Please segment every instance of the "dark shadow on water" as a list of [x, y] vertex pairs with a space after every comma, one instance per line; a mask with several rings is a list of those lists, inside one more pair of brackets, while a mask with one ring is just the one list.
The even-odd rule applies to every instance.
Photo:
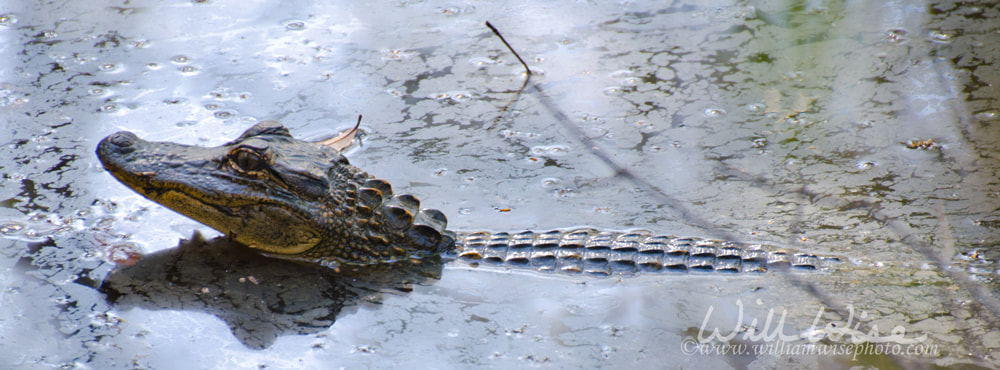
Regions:
[[121, 309], [137, 307], [152, 310], [177, 310], [207, 312], [225, 321], [236, 338], [249, 348], [263, 349], [272, 345], [279, 336], [318, 333], [330, 327], [341, 314], [353, 312], [360, 305], [372, 306], [380, 304], [382, 294], [402, 294], [410, 291], [413, 284], [427, 284], [440, 278], [443, 264], [439, 258], [427, 258], [417, 262], [396, 263], [390, 267], [385, 265], [343, 268], [338, 272], [331, 269], [265, 257], [223, 237], [206, 241], [196, 235], [192, 240], [182, 241], [178, 247], [147, 255], [133, 266], [119, 266], [107, 276], [99, 288], [109, 303]]

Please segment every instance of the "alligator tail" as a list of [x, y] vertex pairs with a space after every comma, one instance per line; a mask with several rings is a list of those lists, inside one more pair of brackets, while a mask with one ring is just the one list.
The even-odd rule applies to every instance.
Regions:
[[566, 273], [604, 276], [633, 274], [641, 272], [692, 272], [763, 273], [773, 269], [795, 270], [811, 270], [824, 269], [840, 262], [841, 258], [822, 256], [763, 245], [704, 239], [652, 235], [647, 231], [615, 232], [603, 232], [591, 229], [578, 229], [569, 231], [554, 231], [539, 233], [528, 231], [513, 234], [481, 232], [456, 234], [457, 258], [471, 264], [488, 264], [530, 268], [542, 271], [556, 271]]

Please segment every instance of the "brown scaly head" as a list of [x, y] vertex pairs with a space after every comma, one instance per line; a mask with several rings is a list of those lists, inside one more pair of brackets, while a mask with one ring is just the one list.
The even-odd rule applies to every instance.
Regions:
[[235, 240], [274, 256], [323, 264], [332, 267], [342, 264], [372, 264], [433, 255], [454, 250], [454, 239], [445, 229], [447, 220], [439, 210], [419, 209], [419, 201], [410, 194], [393, 195], [388, 182], [374, 178], [350, 164], [335, 146], [297, 140], [277, 121], [263, 121], [248, 130], [235, 140], [218, 147], [210, 148], [141, 140], [134, 133], [122, 131], [108, 136], [98, 144], [97, 154], [105, 168], [122, 183], [151, 200], [194, 219], [228, 235]]

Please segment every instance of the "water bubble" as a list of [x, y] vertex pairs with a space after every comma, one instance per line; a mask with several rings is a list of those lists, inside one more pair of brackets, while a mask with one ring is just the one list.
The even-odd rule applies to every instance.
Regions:
[[458, 213], [463, 215], [467, 215], [471, 214], [473, 210], [470, 208], [459, 208]]
[[469, 62], [479, 68], [484, 68], [489, 65], [495, 64], [497, 63], [493, 60], [488, 58], [479, 57], [475, 57], [477, 58], [470, 58]]
[[945, 44], [950, 43], [952, 35], [940, 30], [932, 30], [928, 32], [928, 36], [930, 37], [931, 41], [936, 43]]
[[804, 74], [803, 72], [799, 71], [790, 71], [792, 72], [788, 72], [785, 76], [786, 79], [793, 80], [801, 80]]
[[145, 48], [149, 46], [150, 42], [149, 40], [143, 39], [138, 39], [131, 42], [130, 45], [135, 48]]
[[221, 110], [214, 113], [214, 117], [220, 119], [227, 119], [232, 118], [235, 114], [231, 111], [225, 110]]
[[0, 107], [4, 107], [9, 106], [15, 104], [20, 104], [24, 103], [28, 101], [25, 97], [17, 95], [13, 91], [8, 89], [3, 89], [5, 90], [0, 90]]
[[18, 18], [15, 14], [9, 13], [5, 14], [0, 15], [0, 26], [11, 26], [17, 23], [18, 22]]
[[78, 54], [74, 56], [74, 60], [78, 63], [80, 64], [84, 64], [88, 62], [96, 60], [96, 57], [90, 56], [83, 54]]
[[178, 71], [183, 74], [188, 75], [192, 75], [197, 74], [198, 71], [196, 67], [192, 66], [183, 66], [185, 67], [178, 68]]
[[105, 90], [101, 88], [93, 88], [89, 90], [88, 91], [88, 92], [90, 95], [99, 96], [104, 94]]
[[533, 155], [537, 155], [541, 156], [545, 155], [554, 156], [565, 155], [569, 151], [566, 146], [556, 145], [551, 146], [538, 146], [530, 148]]
[[456, 102], [464, 102], [469, 100], [471, 96], [472, 95], [466, 92], [457, 92], [453, 94], [452, 95], [451, 100], [455, 101]]
[[856, 168], [864, 170], [867, 169], [877, 166], [877, 163], [870, 161], [858, 161], [856, 164]]
[[114, 112], [118, 110], [118, 106], [116, 104], [112, 103], [109, 103], [105, 104], [99, 108], [99, 112], [108, 113]]
[[907, 33], [905, 30], [897, 29], [893, 29], [888, 31], [887, 36], [890, 42], [897, 43], [901, 43], [906, 41], [906, 37]]
[[725, 116], [727, 113], [725, 109], [719, 108], [709, 108], [704, 111], [704, 115], [707, 117], [713, 118]]
[[106, 64], [101, 64], [99, 67], [100, 70], [104, 72], [112, 72], [118, 69], [119, 65], [118, 64], [110, 63], [104, 63]]
[[231, 88], [225, 87], [219, 87], [214, 90], [208, 93], [207, 96], [217, 100], [231, 100], [234, 94]]
[[397, 49], [390, 50], [383, 50], [382, 60], [385, 61], [399, 60], [410, 57], [414, 53], [410, 53], [403, 50]]
[[291, 31], [300, 31], [306, 29], [306, 23], [301, 20], [294, 19], [292, 20], [288, 20], [284, 22], [286, 30]]
[[204, 105], [204, 107], [205, 109], [215, 111], [213, 110], [217, 110], [222, 107], [218, 104], [212, 103], [208, 103]]
[[983, 111], [974, 114], [974, 118], [980, 121], [988, 121], [993, 120], [997, 118], [998, 114], [996, 111]]
[[157, 70], [161, 68], [161, 67], [158, 63], [152, 62], [148, 63], [146, 65], [147, 68], [153, 70]]
[[748, 112], [755, 113], [761, 113], [765, 112], [767, 107], [765, 104], [759, 103], [750, 103], [745, 106], [745, 107]]
[[13, 235], [18, 232], [22, 230], [25, 226], [20, 224], [14, 223], [7, 223], [0, 225], [0, 233], [7, 235]]
[[171, 61], [176, 64], [186, 64], [190, 62], [190, 58], [184, 55], [178, 55], [171, 58]]
[[622, 88], [617, 86], [613, 86], [611, 87], [606, 88], [601, 92], [605, 95], [612, 96], [617, 96], [622, 94]]

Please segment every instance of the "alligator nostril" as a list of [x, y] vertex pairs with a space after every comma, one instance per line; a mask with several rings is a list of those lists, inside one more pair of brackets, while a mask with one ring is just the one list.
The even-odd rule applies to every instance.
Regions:
[[110, 138], [110, 142], [115, 145], [121, 147], [129, 147], [133, 145], [137, 139], [136, 135], [130, 132], [120, 132], [113, 134]]

